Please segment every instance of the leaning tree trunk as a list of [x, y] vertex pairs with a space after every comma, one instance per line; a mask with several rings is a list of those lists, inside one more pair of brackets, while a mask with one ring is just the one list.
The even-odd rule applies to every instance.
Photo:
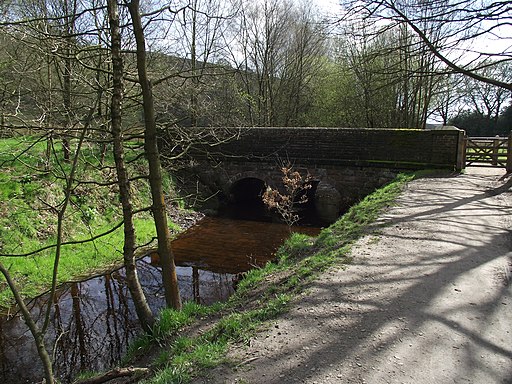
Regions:
[[35, 340], [37, 351], [44, 368], [45, 376], [45, 382], [48, 384], [54, 384], [55, 380], [53, 374], [51, 357], [46, 349], [44, 341], [44, 332], [40, 329], [38, 327], [36, 323], [33, 319], [14, 281], [11, 277], [8, 270], [4, 265], [0, 263], [0, 271], [3, 275], [14, 296], [23, 318]]
[[119, 18], [116, 0], [108, 0], [108, 9], [111, 38], [112, 61], [113, 75], [113, 86], [111, 102], [111, 131], [113, 139], [113, 151], [116, 167], [120, 198], [122, 206], [124, 226], [124, 241], [123, 254], [126, 273], [127, 284], [130, 291], [139, 320], [143, 329], [150, 331], [155, 319], [147, 302], [138, 278], [134, 254], [136, 244], [135, 237], [135, 230], [133, 220], [133, 210], [131, 202], [131, 197], [130, 184], [128, 174], [124, 160], [124, 153], [122, 132], [121, 125], [121, 103], [123, 95], [123, 64], [121, 50], [121, 37], [119, 25]]
[[153, 98], [151, 84], [147, 75], [145, 41], [139, 8], [139, 0], [132, 0], [128, 5], [133, 24], [133, 29], [136, 41], [136, 48], [138, 75], [142, 91], [145, 126], [145, 151], [149, 166], [149, 180], [153, 203], [152, 208], [158, 239], [158, 251], [161, 265], [166, 302], [168, 306], [177, 309], [181, 309], [181, 303], [174, 259], [171, 248], [171, 239], [167, 219], [166, 207], [162, 185], [162, 177], [157, 140], [157, 134]]

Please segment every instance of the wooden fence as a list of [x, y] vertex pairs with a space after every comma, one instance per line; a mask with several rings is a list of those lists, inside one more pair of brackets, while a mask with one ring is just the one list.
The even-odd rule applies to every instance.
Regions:
[[512, 133], [507, 137], [465, 137], [464, 142], [465, 164], [467, 166], [489, 166], [506, 168], [507, 173], [512, 172]]

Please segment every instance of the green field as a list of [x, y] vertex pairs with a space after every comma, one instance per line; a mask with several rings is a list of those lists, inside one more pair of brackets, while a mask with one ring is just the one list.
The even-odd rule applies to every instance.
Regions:
[[[49, 288], [52, 276], [57, 228], [57, 215], [65, 196], [65, 178], [69, 176], [70, 163], [63, 162], [60, 142], [54, 142], [54, 152], [47, 162], [46, 157], [47, 141], [29, 137], [17, 137], [0, 140], [0, 260], [11, 272], [25, 297], [33, 297]], [[102, 165], [100, 146], [85, 143], [79, 158], [76, 179], [81, 181], [73, 184], [74, 188], [63, 221], [64, 244], [59, 269], [59, 282], [68, 281], [119, 263], [122, 259], [123, 231], [119, 199], [116, 185], [97, 185], [92, 181], [115, 181], [112, 156], [108, 150]], [[155, 237], [154, 223], [147, 212], [135, 217], [138, 244], [145, 244]], [[132, 183], [135, 209], [150, 206], [149, 191], [145, 180]], [[4, 279], [0, 276], [0, 307], [7, 307], [13, 303], [13, 299]], [[127, 154], [127, 160], [134, 159], [130, 166], [132, 175], [145, 169], [141, 161], [136, 160], [137, 152]], [[107, 235], [91, 241], [86, 240], [111, 230], [116, 225], [120, 226]]]

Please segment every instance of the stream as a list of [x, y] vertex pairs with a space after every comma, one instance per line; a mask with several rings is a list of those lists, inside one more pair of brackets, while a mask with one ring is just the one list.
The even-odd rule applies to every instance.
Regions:
[[[53, 355], [55, 375], [63, 383], [70, 383], [79, 372], [106, 370], [118, 364], [127, 349], [128, 344], [141, 332], [127, 287], [123, 268], [97, 277], [78, 282], [64, 284], [59, 288], [51, 316], [51, 324], [46, 339], [48, 347], [54, 345]], [[178, 236], [172, 243], [182, 301], [194, 301], [207, 305], [214, 302], [227, 300], [233, 292], [240, 273], [264, 264], [273, 258], [275, 251], [289, 234], [289, 227], [283, 224], [207, 217]], [[41, 382], [43, 372], [32, 337], [25, 324], [18, 314], [12, 314], [0, 319], [0, 383], [28, 383]], [[161, 272], [155, 254], [145, 256], [138, 261], [138, 274], [150, 306], [155, 313], [165, 305], [161, 283]], [[43, 295], [29, 302], [29, 307], [35, 319], [41, 319], [48, 295]], [[310, 227], [293, 227], [294, 231], [316, 235], [319, 229]]]

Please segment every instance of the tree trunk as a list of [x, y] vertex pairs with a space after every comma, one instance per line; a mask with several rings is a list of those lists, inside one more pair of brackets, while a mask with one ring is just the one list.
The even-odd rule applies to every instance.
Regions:
[[47, 351], [44, 342], [43, 332], [37, 326], [23, 300], [16, 285], [12, 279], [7, 269], [0, 262], [0, 271], [3, 275], [10, 289], [14, 296], [23, 318], [29, 329], [35, 341], [37, 350], [44, 369], [46, 384], [54, 384], [55, 380], [53, 376], [52, 363], [50, 356]]
[[133, 24], [133, 28], [136, 41], [137, 64], [139, 80], [142, 89], [143, 105], [145, 124], [145, 149], [146, 155], [149, 165], [149, 179], [153, 203], [152, 208], [157, 233], [158, 243], [158, 251], [161, 263], [165, 296], [167, 305], [176, 309], [181, 309], [181, 303], [174, 259], [171, 248], [171, 241], [169, 228], [167, 224], [167, 216], [164, 195], [162, 185], [162, 180], [161, 167], [157, 142], [157, 133], [151, 84], [147, 76], [146, 61], [145, 41], [139, 8], [139, 0], [132, 0], [128, 5]]
[[143, 329], [149, 332], [154, 322], [154, 318], [151, 310], [147, 302], [138, 278], [134, 254], [136, 238], [133, 220], [133, 210], [131, 202], [131, 194], [128, 174], [124, 160], [124, 153], [122, 132], [121, 125], [121, 103], [123, 95], [123, 64], [121, 50], [121, 38], [119, 24], [119, 18], [116, 0], [108, 0], [108, 9], [111, 38], [112, 61], [113, 75], [113, 86], [111, 102], [111, 131], [113, 139], [113, 153], [116, 167], [120, 198], [123, 212], [124, 230], [124, 241], [123, 254], [126, 273], [127, 284], [133, 300], [137, 315]]
[[191, 106], [191, 127], [197, 127], [198, 107], [198, 100], [197, 93], [199, 82], [197, 71], [197, 54], [196, 50], [197, 28], [197, 0], [194, 0], [192, 4], [192, 25], [191, 48], [191, 65], [192, 83]]
[[63, 88], [63, 103], [65, 116], [64, 121], [64, 129], [62, 141], [63, 157], [64, 161], [69, 162], [70, 160], [71, 152], [70, 139], [66, 136], [70, 133], [68, 131], [71, 127], [71, 115], [72, 103], [71, 99], [72, 85], [71, 81], [72, 77], [72, 49], [74, 29], [76, 6], [72, 6], [73, 9], [71, 11], [68, 0], [64, 1], [65, 20], [66, 24], [64, 56]]

